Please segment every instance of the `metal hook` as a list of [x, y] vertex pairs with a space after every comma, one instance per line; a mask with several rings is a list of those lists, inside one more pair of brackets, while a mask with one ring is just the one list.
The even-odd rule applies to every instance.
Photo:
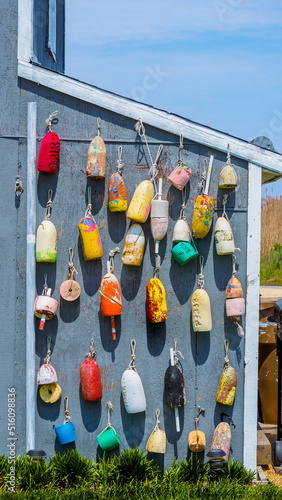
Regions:
[[229, 342], [226, 338], [224, 342], [225, 354], [225, 359], [224, 357], [225, 363], [229, 363], [228, 352], [229, 346]]
[[173, 351], [174, 356], [175, 364], [178, 364], [179, 360], [178, 355], [179, 353], [179, 357], [180, 356], [182, 360], [184, 360], [184, 356], [182, 354], [178, 349], [177, 351], [177, 338], [174, 338], [174, 353]]
[[204, 276], [203, 272], [204, 266], [204, 257], [202, 256], [199, 257], [200, 265], [200, 272], [198, 276], [198, 286], [201, 290], [204, 286]]
[[64, 402], [65, 414], [67, 415], [69, 413], [68, 410], [68, 398], [66, 395], [64, 398]]
[[107, 402], [108, 418], [107, 427], [111, 427], [110, 418], [110, 414], [111, 410], [115, 409], [114, 408], [113, 404], [109, 401]]
[[182, 150], [184, 149], [183, 140], [183, 136], [181, 133], [180, 138], [179, 154], [179, 163], [181, 166], [182, 162]]
[[159, 429], [160, 422], [159, 418], [160, 414], [160, 410], [158, 408], [156, 411], [156, 421], [155, 430]]
[[121, 248], [117, 247], [116, 248], [110, 251], [109, 254], [110, 269], [112, 273], [114, 270], [114, 255], [115, 257], [116, 253], [120, 253], [120, 249]]
[[233, 419], [227, 414], [223, 412], [220, 414], [221, 418], [221, 423], [223, 420], [223, 416], [226, 416], [229, 420], [231, 424], [234, 428], [236, 428], [236, 424], [235, 426]]
[[231, 160], [230, 149], [230, 145], [228, 142], [227, 149], [227, 159], [226, 164], [229, 165], [231, 164]]

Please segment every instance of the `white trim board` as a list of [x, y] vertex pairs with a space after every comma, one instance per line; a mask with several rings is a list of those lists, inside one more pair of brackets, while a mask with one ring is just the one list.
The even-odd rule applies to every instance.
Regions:
[[180, 117], [122, 97], [100, 89], [95, 88], [90, 85], [83, 83], [61, 74], [56, 73], [44, 68], [29, 64], [24, 61], [18, 61], [18, 76], [20, 77], [56, 91], [109, 110], [137, 121], [139, 117], [142, 117], [143, 122], [159, 129], [164, 130], [177, 135], [183, 134], [185, 138], [220, 151], [226, 152], [227, 144], [230, 143], [231, 154], [237, 157], [269, 170], [282, 173], [282, 156], [276, 153], [261, 148], [225, 134], [191, 122]]
[[257, 442], [257, 402], [258, 380], [258, 340], [259, 318], [259, 298], [260, 276], [260, 242], [261, 220], [261, 169], [250, 162], [248, 170], [248, 217], [247, 240], [247, 281], [246, 304], [245, 348], [244, 365], [245, 363], [244, 378], [244, 432], [243, 461], [244, 465], [247, 469], [256, 470]]

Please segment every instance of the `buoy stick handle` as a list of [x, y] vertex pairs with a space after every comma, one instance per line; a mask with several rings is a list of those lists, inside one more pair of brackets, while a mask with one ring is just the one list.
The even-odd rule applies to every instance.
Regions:
[[112, 339], [115, 340], [116, 340], [116, 335], [115, 320], [114, 316], [111, 316], [111, 320], [112, 334]]
[[179, 412], [178, 408], [176, 408], [174, 409], [175, 415], [176, 431], [179, 432], [180, 432], [180, 425]]
[[158, 180], [158, 192], [157, 194], [158, 200], [161, 200], [162, 194], [162, 180], [161, 176]]
[[158, 254], [159, 252], [159, 241], [157, 240], [155, 240], [155, 254]]
[[41, 317], [40, 325], [39, 326], [39, 330], [43, 331], [44, 329], [46, 318], [46, 314], [43, 314]]
[[174, 366], [175, 362], [174, 364], [174, 352], [173, 348], [170, 348], [170, 358], [171, 366]]
[[211, 176], [212, 168], [214, 157], [215, 156], [211, 155], [210, 158], [208, 170], [206, 182], [203, 194], [206, 195], [208, 195], [210, 182]]
[[107, 261], [107, 273], [108, 273], [112, 272], [110, 270], [110, 261]]

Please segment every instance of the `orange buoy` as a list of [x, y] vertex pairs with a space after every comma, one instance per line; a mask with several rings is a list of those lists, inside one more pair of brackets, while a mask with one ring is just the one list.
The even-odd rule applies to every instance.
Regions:
[[241, 325], [239, 325], [239, 320], [241, 316], [245, 314], [245, 301], [243, 297], [243, 292], [241, 284], [237, 277], [236, 266], [236, 258], [234, 254], [232, 254], [233, 264], [233, 269], [232, 276], [228, 282], [226, 289], [226, 313], [227, 317], [229, 317], [231, 321], [237, 325], [237, 331], [239, 336], [242, 337], [244, 336], [244, 331]]
[[114, 317], [120, 315], [122, 311], [122, 303], [120, 287], [118, 280], [113, 272], [114, 269], [113, 264], [114, 254], [121, 252], [117, 246], [114, 250], [110, 251], [109, 255], [110, 259], [107, 263], [107, 272], [104, 276], [101, 282], [100, 290], [101, 312], [104, 317], [111, 317], [112, 335], [113, 340], [117, 339], [116, 338], [116, 334], [115, 321]]

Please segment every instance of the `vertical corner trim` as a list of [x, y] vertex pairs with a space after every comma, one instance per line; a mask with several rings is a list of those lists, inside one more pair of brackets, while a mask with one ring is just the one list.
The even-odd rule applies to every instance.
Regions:
[[244, 434], [243, 457], [244, 466], [248, 469], [256, 470], [257, 442], [257, 401], [258, 379], [258, 346], [259, 312], [260, 263], [260, 244], [261, 222], [261, 168], [249, 162], [248, 167], [248, 216], [247, 239], [247, 282], [246, 305], [245, 349], [244, 396]]

